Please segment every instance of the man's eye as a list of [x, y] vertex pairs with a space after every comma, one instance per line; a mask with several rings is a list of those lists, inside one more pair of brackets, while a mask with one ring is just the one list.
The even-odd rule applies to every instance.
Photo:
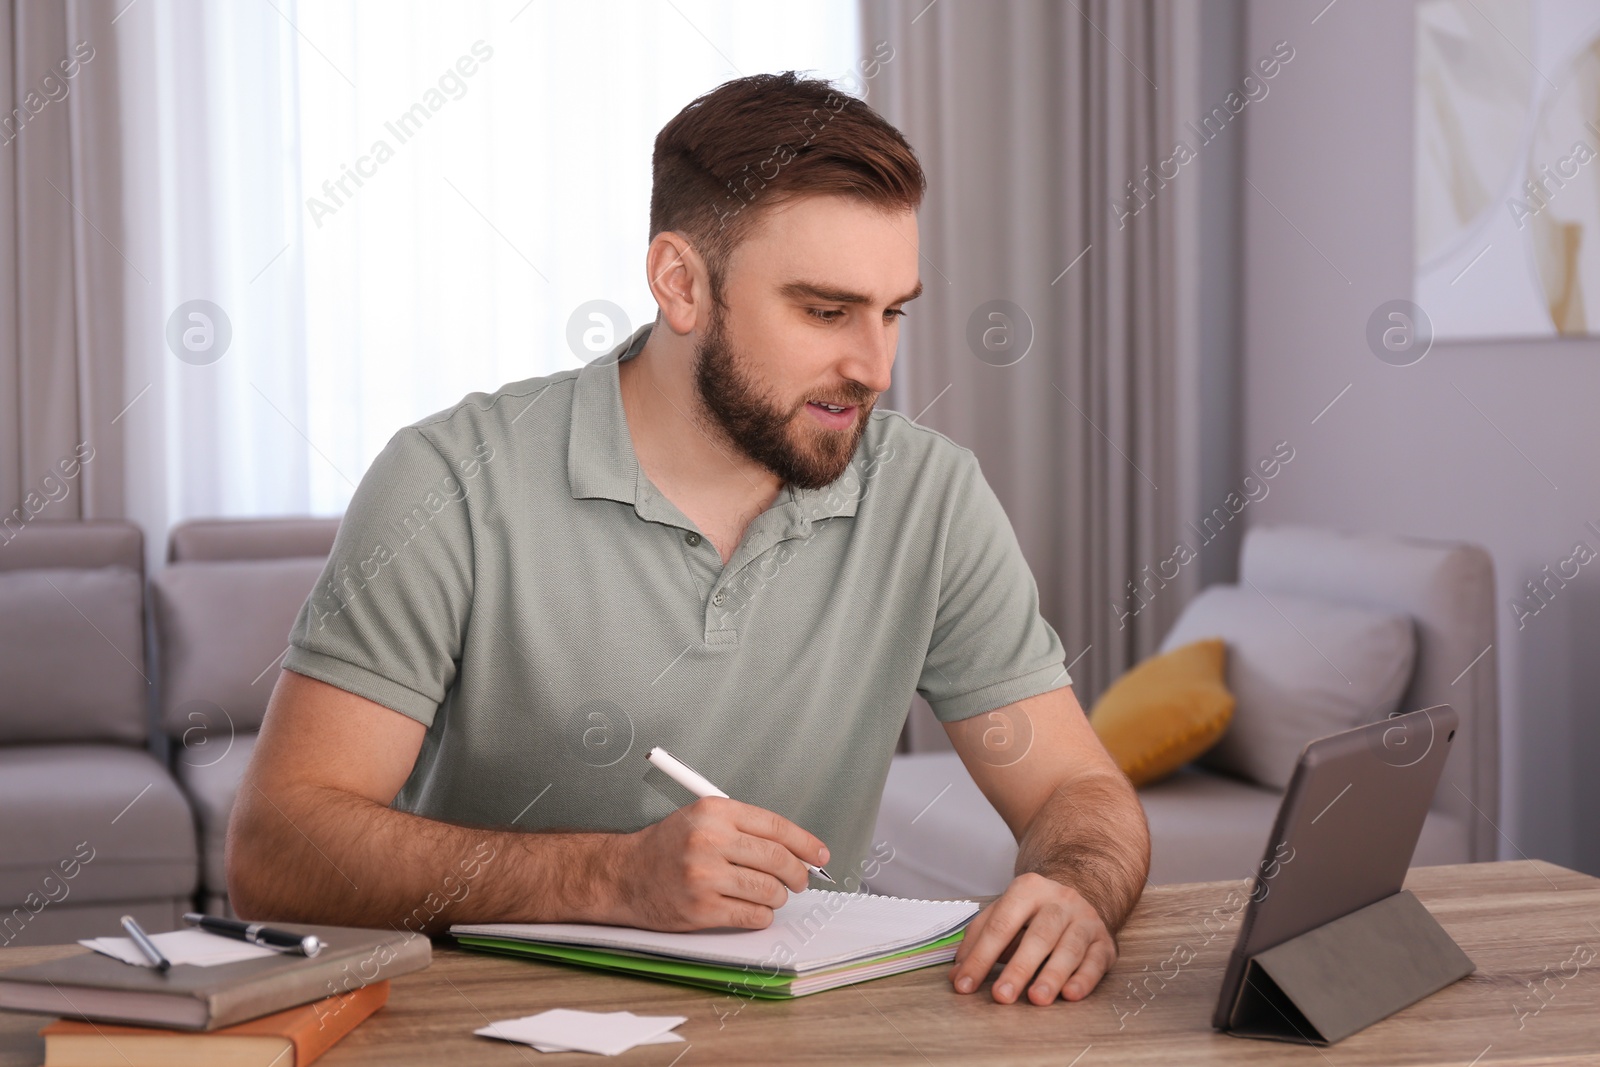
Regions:
[[[828, 309], [806, 308], [808, 314], [820, 321], [828, 323], [836, 322], [845, 312], [838, 309]], [[906, 317], [906, 312], [901, 309], [885, 309], [884, 314], [885, 321], [891, 321], [897, 317]]]

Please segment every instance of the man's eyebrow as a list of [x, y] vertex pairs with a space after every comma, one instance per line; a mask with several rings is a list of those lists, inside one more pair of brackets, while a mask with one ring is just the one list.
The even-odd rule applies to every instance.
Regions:
[[[832, 303], [870, 305], [876, 302], [868, 295], [824, 284], [797, 280], [788, 282], [779, 287], [779, 294], [794, 299], [809, 299]], [[888, 302], [892, 305], [902, 304], [917, 298], [923, 292], [923, 284], [920, 280], [909, 294]]]

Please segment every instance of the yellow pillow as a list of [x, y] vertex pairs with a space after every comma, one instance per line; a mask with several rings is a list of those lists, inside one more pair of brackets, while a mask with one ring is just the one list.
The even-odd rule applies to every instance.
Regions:
[[1221, 638], [1196, 641], [1139, 663], [1110, 686], [1096, 702], [1089, 716], [1093, 729], [1123, 772], [1139, 787], [1163, 778], [1206, 751], [1221, 738], [1233, 716], [1236, 701], [1225, 682], [1226, 646]]

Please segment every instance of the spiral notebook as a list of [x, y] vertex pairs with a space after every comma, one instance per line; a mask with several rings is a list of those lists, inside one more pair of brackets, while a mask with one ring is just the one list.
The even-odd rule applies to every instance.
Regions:
[[776, 910], [772, 924], [761, 930], [726, 928], [677, 933], [588, 924], [471, 924], [451, 926], [450, 932], [464, 947], [602, 968], [764, 997], [795, 997], [953, 960], [966, 926], [981, 908], [973, 901], [935, 901], [807, 889]]

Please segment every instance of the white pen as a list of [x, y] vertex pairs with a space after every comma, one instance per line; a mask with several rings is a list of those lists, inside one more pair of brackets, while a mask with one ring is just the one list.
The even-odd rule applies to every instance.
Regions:
[[[715, 797], [730, 799], [727, 794], [701, 775], [657, 745], [647, 753], [647, 760], [670, 777], [700, 798]], [[807, 863], [806, 867], [813, 873], [831, 882], [836, 882], [824, 868]]]

